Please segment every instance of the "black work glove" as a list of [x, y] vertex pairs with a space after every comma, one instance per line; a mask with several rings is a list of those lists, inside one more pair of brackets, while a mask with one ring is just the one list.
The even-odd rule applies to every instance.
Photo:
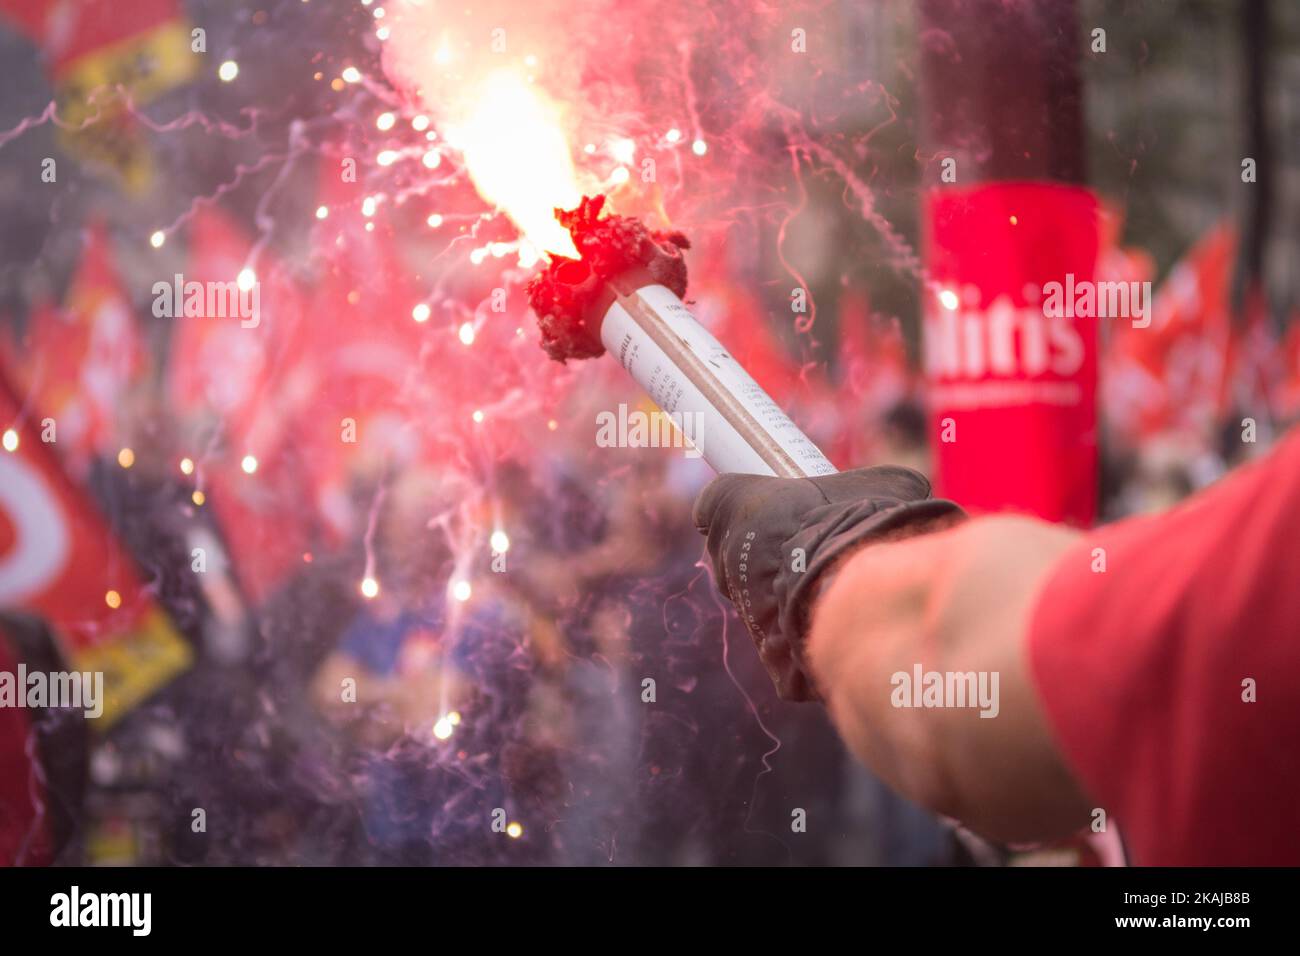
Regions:
[[782, 699], [800, 701], [819, 699], [803, 654], [809, 614], [819, 576], [850, 551], [889, 532], [906, 537], [907, 529], [923, 530], [946, 516], [961, 517], [965, 514], [954, 502], [931, 498], [929, 480], [909, 468], [881, 466], [810, 478], [787, 478], [734, 474], [721, 475], [702, 491], [694, 506], [694, 524], [706, 538], [718, 589], [735, 604]]

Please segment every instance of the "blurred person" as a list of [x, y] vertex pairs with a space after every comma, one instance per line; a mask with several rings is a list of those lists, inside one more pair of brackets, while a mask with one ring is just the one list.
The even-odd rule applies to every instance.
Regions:
[[1021, 516], [987, 516], [968, 520], [956, 503], [931, 498], [928, 481], [911, 470], [886, 466], [806, 480], [726, 474], [711, 484], [696, 501], [695, 522], [707, 539], [718, 587], [737, 605], [781, 697], [823, 701], [847, 746], [901, 792], [997, 841], [1041, 841], [1117, 821], [1137, 863], [1148, 865], [1275, 865], [1300, 863], [1300, 769], [1289, 748], [1300, 733], [1294, 642], [1299, 614], [1300, 434], [1291, 433], [1270, 453], [1173, 509], [1082, 533]]
[[356, 798], [362, 832], [346, 862], [405, 865], [546, 862], [552, 850], [544, 828], [528, 826], [519, 839], [482, 840], [496, 808], [505, 809], [512, 819], [541, 820], [560, 792], [554, 747], [528, 718], [533, 678], [548, 652], [532, 641], [534, 617], [510, 587], [493, 574], [477, 575], [464, 601], [451, 593], [448, 578], [458, 564], [448, 544], [436, 539], [438, 522], [427, 518], [437, 503], [463, 496], [465, 489], [437, 474], [412, 468], [396, 477], [379, 508], [379, 521], [373, 541], [377, 594], [355, 602], [352, 617], [310, 680], [314, 705], [344, 736], [343, 771]]

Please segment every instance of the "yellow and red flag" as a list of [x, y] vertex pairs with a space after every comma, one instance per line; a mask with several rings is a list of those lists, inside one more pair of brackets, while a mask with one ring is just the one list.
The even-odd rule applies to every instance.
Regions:
[[5, 432], [4, 448], [0, 450], [0, 607], [26, 610], [42, 617], [54, 631], [73, 670], [104, 673], [104, 709], [96, 727], [106, 728], [189, 666], [193, 652], [149, 592], [135, 564], [91, 502], [63, 470], [50, 445], [42, 441], [42, 428], [0, 377], [0, 426]]
[[130, 111], [193, 78], [199, 58], [192, 52], [190, 27], [177, 0], [0, 0], [0, 15], [7, 18], [42, 50], [58, 100], [63, 145], [73, 154], [114, 173], [129, 191], [139, 193], [148, 188], [154, 173], [143, 127]]

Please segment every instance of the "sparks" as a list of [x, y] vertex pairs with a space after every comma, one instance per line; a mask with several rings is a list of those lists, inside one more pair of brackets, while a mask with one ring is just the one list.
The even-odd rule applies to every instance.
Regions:
[[633, 140], [625, 138], [621, 138], [613, 141], [611, 145], [611, 153], [615, 160], [623, 164], [629, 164], [633, 161], [635, 154], [635, 144]]
[[132, 449], [128, 447], [123, 447], [119, 452], [117, 456], [117, 460], [120, 467], [124, 469], [128, 469], [132, 467], [135, 461], [135, 455]]
[[431, 312], [430, 307], [425, 303], [419, 303], [412, 308], [412, 317], [415, 322], [420, 323], [424, 323], [429, 319]]
[[245, 473], [250, 475], [256, 472], [258, 467], [258, 461], [255, 456], [249, 454], [244, 456], [241, 462], [241, 468]]
[[472, 588], [469, 582], [465, 580], [458, 580], [453, 586], [452, 595], [457, 601], [464, 602], [468, 601], [472, 594]]
[[939, 294], [939, 298], [941, 303], [944, 308], [950, 311], [958, 309], [959, 301], [957, 294], [953, 290], [944, 289]]
[[507, 534], [502, 530], [496, 530], [491, 535], [489, 541], [491, 549], [496, 553], [503, 553], [507, 552], [510, 546], [510, 540]]
[[218, 78], [224, 82], [231, 82], [236, 79], [239, 73], [239, 66], [234, 60], [227, 60], [220, 64], [218, 71]]
[[373, 599], [378, 596], [380, 588], [376, 579], [372, 577], [366, 577], [360, 582], [359, 589], [362, 596], [369, 600]]
[[17, 432], [11, 428], [4, 432], [2, 441], [4, 449], [8, 452], [12, 453], [18, 448], [19, 442], [19, 437]]
[[165, 233], [161, 230], [157, 230], [151, 234], [149, 241], [151, 246], [156, 249], [161, 247], [164, 245], [166, 238]]
[[462, 324], [459, 328], [458, 332], [458, 336], [463, 345], [467, 346], [472, 345], [475, 340], [475, 331], [473, 325], [467, 322]]

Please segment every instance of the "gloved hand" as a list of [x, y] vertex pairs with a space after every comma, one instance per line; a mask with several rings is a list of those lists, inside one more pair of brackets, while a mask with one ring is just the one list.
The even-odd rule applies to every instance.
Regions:
[[717, 585], [738, 610], [782, 699], [799, 701], [819, 699], [802, 652], [818, 578], [855, 548], [884, 536], [903, 537], [963, 518], [965, 513], [953, 502], [931, 498], [928, 479], [909, 468], [881, 466], [810, 478], [787, 478], [734, 474], [722, 475], [705, 488], [695, 503], [693, 515], [696, 528], [706, 536]]

